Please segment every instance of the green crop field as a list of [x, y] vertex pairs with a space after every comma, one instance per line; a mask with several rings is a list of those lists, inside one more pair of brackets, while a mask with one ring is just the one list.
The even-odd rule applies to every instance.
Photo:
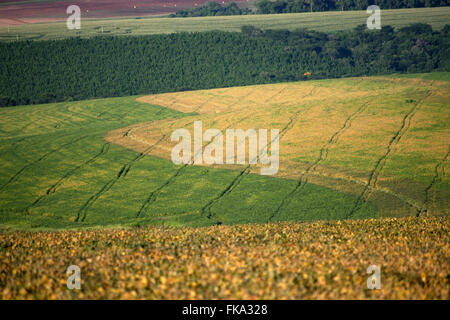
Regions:
[[[106, 142], [101, 138], [110, 130], [137, 122], [179, 117], [183, 114], [159, 107], [136, 102], [136, 97], [130, 97], [22, 107], [1, 110], [1, 173], [0, 202], [1, 206], [0, 225], [23, 229], [32, 228], [73, 228], [95, 226], [117, 226], [153, 223], [158, 224], [207, 225], [216, 222], [201, 214], [200, 209], [218, 194], [235, 178], [236, 173], [229, 170], [198, 167], [187, 167], [177, 179], [172, 179], [180, 168], [169, 161], [152, 157], [141, 157], [140, 154]], [[264, 222], [273, 210], [277, 199], [294, 187], [296, 181], [249, 175], [236, 198], [231, 199], [217, 207], [229, 222]], [[328, 196], [329, 205], [339, 206], [343, 214], [353, 204], [353, 197], [322, 187], [310, 185], [308, 189], [311, 199]], [[143, 212], [139, 213], [149, 196], [163, 186], [155, 202]], [[317, 218], [328, 213], [321, 203], [313, 212], [317, 212]], [[362, 216], [375, 216], [375, 211], [367, 205]], [[124, 167], [130, 168], [129, 172], [121, 174]], [[313, 206], [309, 200], [304, 206]], [[236, 200], [245, 200], [240, 205]]]
[[[190, 18], [176, 18], [146, 17], [86, 20], [82, 20], [81, 30], [68, 30], [65, 22], [42, 23], [14, 26], [0, 26], [0, 41], [11, 41], [27, 39], [38, 40], [60, 39], [75, 36], [86, 37], [116, 35], [140, 35], [217, 30], [230, 31], [239, 31], [242, 25], [252, 25], [266, 29], [287, 29], [292, 30], [300, 28], [305, 28], [327, 32], [351, 29], [359, 25], [365, 25], [368, 15], [365, 11], [342, 11], [330, 12], [260, 15], [229, 16]], [[428, 23], [435, 29], [440, 29], [449, 23], [450, 7], [441, 7], [439, 8], [402, 9], [392, 10], [383, 10], [381, 14], [382, 25], [390, 25], [397, 28], [406, 26], [412, 23]]]
[[[383, 77], [315, 81], [164, 94], [145, 97], [128, 97], [6, 108], [0, 109], [0, 226], [7, 229], [57, 229], [154, 224], [200, 226], [217, 224], [254, 223], [282, 220], [307, 220], [358, 218], [412, 215], [424, 208], [437, 215], [448, 214], [449, 184], [446, 174], [449, 139], [448, 97], [449, 91], [449, 73], [415, 76], [426, 79]], [[284, 134], [280, 139], [280, 173], [275, 176], [260, 176], [258, 170], [237, 168], [175, 165], [171, 162], [164, 135], [200, 119], [210, 128], [280, 128]], [[127, 141], [130, 124], [134, 133], [129, 136], [138, 141], [149, 141], [151, 147], [141, 150]]]

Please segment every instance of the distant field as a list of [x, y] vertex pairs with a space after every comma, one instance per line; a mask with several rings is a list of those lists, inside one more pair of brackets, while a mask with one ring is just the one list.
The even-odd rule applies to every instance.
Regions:
[[[314, 220], [416, 215], [449, 215], [449, 194], [448, 161], [450, 135], [448, 106], [450, 82], [413, 78], [369, 77], [241, 87], [154, 95], [140, 98], [127, 97], [0, 109], [0, 225], [4, 228], [27, 229], [50, 229], [153, 224], [200, 226], [216, 224], [255, 223], [285, 220]], [[175, 165], [169, 160], [172, 144], [167, 141], [175, 128], [191, 128], [194, 120], [202, 120], [205, 128], [276, 128], [280, 129], [280, 170], [277, 176], [260, 176], [257, 166], [212, 167]], [[448, 80], [448, 74], [415, 75], [424, 78], [435, 77]]]
[[[347, 11], [341, 12], [298, 13], [292, 14], [235, 16], [190, 18], [132, 18], [110, 19], [83, 19], [81, 30], [68, 30], [65, 22], [30, 24], [9, 27], [9, 32], [7, 26], [0, 27], [0, 41], [14, 41], [18, 39], [44, 40], [51, 39], [60, 39], [75, 36], [87, 37], [113, 35], [139, 35], [216, 30], [231, 31], [239, 31], [242, 25], [252, 25], [266, 29], [290, 29], [305, 28], [327, 32], [350, 29], [360, 25], [365, 25], [368, 15], [365, 11]], [[434, 8], [382, 10], [382, 25], [390, 25], [397, 28], [409, 25], [413, 23], [428, 23], [435, 29], [440, 29], [449, 23], [450, 7]]]
[[[7, 0], [0, 0], [0, 26], [17, 25], [30, 23], [64, 21], [67, 16], [65, 11], [69, 5], [78, 5], [82, 12], [84, 18], [93, 18], [97, 19], [126, 17], [166, 15], [184, 9], [193, 7], [197, 4], [202, 4], [207, 2], [207, 0], [173, 0], [169, 1], [159, 0], [97, 0], [93, 1], [89, 0], [22, 0], [15, 1]], [[235, 2], [245, 6], [252, 6], [252, 2], [238, 0]], [[222, 0], [226, 3], [234, 0]]]

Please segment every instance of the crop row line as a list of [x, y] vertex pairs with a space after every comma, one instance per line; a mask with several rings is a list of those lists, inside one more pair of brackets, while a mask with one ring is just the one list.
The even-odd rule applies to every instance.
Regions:
[[446, 162], [450, 152], [450, 147], [449, 145], [449, 150], [446, 154], [436, 165], [434, 169], [435, 173], [432, 180], [425, 190], [425, 199], [421, 207], [418, 211], [416, 215], [418, 217], [424, 213], [427, 213], [430, 199], [430, 194], [429, 196], [430, 191], [434, 185], [438, 182], [442, 180], [442, 179], [445, 175], [444, 163]]
[[367, 201], [372, 191], [376, 187], [379, 175], [383, 169], [386, 162], [392, 150], [392, 147], [398, 143], [410, 127], [411, 121], [425, 99], [431, 95], [431, 90], [429, 90], [423, 98], [414, 104], [414, 105], [405, 115], [402, 120], [400, 128], [397, 131], [392, 137], [388, 144], [384, 153], [376, 162], [374, 167], [370, 172], [368, 181], [365, 186], [362, 192], [356, 200], [354, 205], [352, 209], [347, 216], [349, 219], [356, 211], [360, 209], [361, 205]]
[[[117, 175], [106, 183], [96, 194], [92, 195], [80, 209], [75, 220], [76, 222], [81, 221], [85, 221], [89, 208], [104, 194], [109, 191], [116, 182], [121, 178], [126, 176], [134, 163], [140, 160], [149, 152], [155, 147], [168, 138], [168, 134], [163, 134], [163, 136], [155, 143], [149, 147], [128, 163], [123, 166]], [[141, 206], [136, 216], [136, 217], [140, 217], [150, 204], [155, 201], [157, 196], [162, 189], [174, 181], [178, 175], [180, 175], [185, 166], [183, 166], [171, 177], [162, 185], [158, 188], [152, 192], [149, 195]], [[123, 135], [125, 137], [131, 136], [132, 129], [128, 129]], [[172, 107], [177, 101], [175, 98], [171, 105]], [[160, 109], [157, 114], [165, 109], [163, 108]]]
[[27, 212], [32, 208], [34, 207], [42, 200], [47, 196], [48, 196], [52, 193], [55, 193], [57, 188], [66, 180], [70, 177], [77, 171], [82, 168], [97, 160], [97, 158], [98, 158], [104, 155], [109, 151], [110, 143], [108, 142], [102, 145], [100, 152], [99, 152], [95, 155], [83, 163], [75, 167], [68, 171], [55, 183], [48, 188], [44, 194], [40, 196], [31, 204], [25, 209], [25, 212]]
[[136, 213], [136, 218], [138, 218], [142, 216], [146, 211], [151, 204], [155, 201], [163, 189], [173, 183], [176, 179], [188, 165], [189, 164], [185, 164], [179, 168], [174, 174], [161, 185], [156, 189], [150, 193], [150, 194], [141, 206], [137, 214]]
[[[242, 179], [250, 173], [250, 163], [242, 170], [239, 173], [232, 181], [229, 185], [228, 185], [220, 192], [218, 196], [209, 201], [201, 210], [202, 215], [206, 215], [209, 219], [212, 219], [213, 215], [211, 211], [212, 207], [221, 199], [232, 192], [241, 183]], [[285, 135], [287, 131], [291, 129], [294, 124], [297, 120], [299, 115], [303, 110], [299, 109], [291, 116], [287, 124], [282, 129], [277, 136], [273, 137], [270, 142], [266, 144], [262, 150], [266, 150], [272, 143], [276, 139], [280, 139]], [[278, 95], [286, 89], [286, 86], [276, 93], [271, 97], [265, 100], [267, 101]], [[315, 88], [313, 88], [307, 96], [312, 95]], [[220, 221], [216, 222], [220, 224]]]
[[308, 176], [309, 172], [314, 170], [321, 162], [327, 159], [329, 150], [332, 145], [336, 144], [339, 138], [346, 130], [350, 128], [353, 120], [363, 112], [367, 109], [368, 103], [364, 103], [353, 113], [347, 117], [343, 124], [341, 128], [339, 128], [321, 148], [319, 154], [318, 158], [303, 172], [298, 181], [294, 189], [283, 198], [280, 204], [277, 208], [272, 214], [269, 218], [270, 222], [292, 198], [296, 193], [300, 193], [301, 191], [308, 182]]
[[[150, 205], [155, 202], [158, 196], [164, 188], [172, 184], [182, 173], [187, 167], [188, 165], [193, 163], [193, 159], [195, 159], [199, 152], [203, 152], [200, 149], [191, 159], [190, 163], [185, 164], [176, 171], [174, 175], [173, 175], [165, 182], [159, 187], [150, 193], [137, 213], [135, 217], [141, 217], [147, 210]], [[244, 95], [241, 99], [245, 99], [253, 93], [251, 90], [248, 94]], [[215, 140], [213, 139], [219, 135], [219, 132], [217, 135], [213, 136], [211, 140], [207, 145], [211, 144]], [[249, 117], [251, 115], [240, 119], [236, 124], [241, 122]], [[196, 110], [200, 109], [202, 105], [206, 104], [209, 99], [207, 101], [203, 102]], [[230, 108], [233, 104], [227, 106]], [[203, 213], [203, 207], [202, 210]]]
[[82, 206], [79, 210], [75, 219], [75, 223], [79, 221], [84, 222], [86, 218], [89, 208], [104, 194], [111, 189], [114, 184], [122, 178], [126, 176], [133, 165], [136, 162], [143, 158], [145, 154], [149, 152], [166, 138], [166, 135], [163, 135], [160, 140], [155, 143], [142, 152], [137, 156], [133, 159], [124, 165], [122, 167], [118, 173], [110, 180], [105, 184], [103, 186], [100, 190], [91, 196]]
[[29, 163], [24, 166], [12, 176], [10, 178], [4, 185], [0, 187], [0, 191], [3, 191], [9, 184], [13, 182], [28, 168], [36, 164], [45, 159], [54, 153], [62, 149], [79, 141], [88, 137], [86, 134], [85, 136], [79, 137], [52, 150], [46, 153], [34, 161], [33, 161]]
[[[212, 219], [213, 215], [211, 211], [212, 206], [222, 198], [226, 195], [232, 192], [233, 189], [237, 187], [240, 183], [244, 176], [248, 175], [250, 171], [250, 165], [247, 165], [232, 181], [219, 195], [208, 202], [201, 210], [201, 214], [206, 216], [208, 219]], [[216, 223], [221, 224], [220, 220]]]

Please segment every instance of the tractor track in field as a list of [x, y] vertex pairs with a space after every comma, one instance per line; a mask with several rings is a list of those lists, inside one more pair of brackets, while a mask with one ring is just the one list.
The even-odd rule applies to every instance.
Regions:
[[224, 190], [222, 190], [220, 194], [208, 202], [201, 210], [201, 215], [206, 215], [207, 219], [212, 219], [213, 215], [211, 211], [211, 209], [214, 205], [216, 203], [222, 198], [226, 195], [232, 192], [240, 183], [243, 178], [250, 173], [250, 165], [247, 165], [232, 181]]
[[246, 94], [243, 96], [239, 98], [234, 102], [229, 105], [228, 104], [228, 108], [230, 108], [234, 106], [243, 100], [247, 99], [247, 98], [253, 94], [255, 90], [253, 90], [255, 89], [251, 90]]
[[349, 213], [346, 218], [352, 217], [356, 211], [360, 209], [363, 203], [367, 202], [368, 199], [373, 190], [375, 189], [377, 184], [379, 175], [383, 169], [386, 162], [391, 152], [394, 145], [398, 144], [398, 143], [409, 129], [412, 119], [416, 113], [419, 109], [422, 103], [432, 94], [431, 88], [423, 98], [416, 102], [414, 106], [406, 113], [402, 120], [400, 128], [397, 131], [392, 137], [387, 146], [385, 152], [376, 162], [374, 167], [370, 173], [368, 181], [365, 186], [362, 192], [358, 197], [355, 202], [353, 207]]
[[[160, 186], [156, 189], [149, 194], [151, 195], [149, 195], [141, 206], [136, 215], [136, 218], [141, 217], [147, 210], [150, 205], [154, 202], [155, 202], [158, 196], [164, 188], [170, 185], [175, 181], [177, 177], [181, 175], [184, 170], [189, 166], [187, 165], [193, 164], [193, 160], [196, 157], [197, 153], [196, 153], [188, 164], [185, 164], [178, 169], [173, 175]], [[212, 142], [217, 135], [211, 139], [210, 143]]]
[[[98, 192], [91, 196], [79, 210], [75, 219], [75, 222], [84, 222], [87, 216], [87, 213], [90, 207], [104, 194], [109, 191], [116, 182], [121, 178], [126, 176], [134, 163], [140, 160], [149, 152], [155, 147], [169, 137], [165, 133], [158, 141], [146, 149], [142, 152], [135, 158], [123, 166], [116, 176], [107, 182]], [[155, 201], [157, 196], [162, 189], [174, 181], [178, 175], [180, 175], [182, 171], [186, 165], [177, 170], [175, 175], [170, 178], [161, 186], [156, 190], [152, 192], [148, 198], [146, 199], [138, 212], [137, 217], [141, 216], [142, 212], [153, 202]], [[130, 137], [131, 135], [132, 129], [128, 129], [123, 135], [125, 137]], [[174, 99], [170, 106], [171, 106], [178, 102], [178, 100]], [[165, 108], [161, 108], [156, 114], [165, 111]]]
[[[17, 153], [16, 148], [17, 150], [17, 145], [23, 141], [30, 137], [31, 136], [25, 136], [15, 141], [11, 144], [9, 148], [7, 148], [8, 152], [13, 154], [17, 158], [23, 158]], [[28, 160], [24, 159], [26, 163]], [[3, 153], [2, 151], [0, 154]]]
[[[119, 122], [123, 121], [123, 119], [129, 112], [120, 115], [115, 113], [111, 113], [111, 112], [107, 110], [101, 112], [96, 115], [91, 114], [83, 112], [72, 110], [73, 106], [68, 106], [66, 107], [66, 111], [69, 115], [72, 120], [74, 116], [77, 116], [81, 118], [85, 121], [87, 122], [84, 123], [91, 123], [93, 122], [102, 120], [112, 122]], [[80, 126], [84, 125], [83, 122], [81, 124], [80, 122], [71, 120], [73, 121], [69, 121], [69, 123], [76, 124]], [[108, 115], [108, 118], [103, 116]]]
[[189, 165], [185, 164], [179, 168], [172, 176], [156, 189], [150, 193], [150, 194], [144, 202], [136, 215], [136, 219], [142, 216], [146, 211], [151, 204], [152, 203], [156, 200], [158, 196], [164, 188], [168, 186], [174, 182], [178, 176], [182, 174], [183, 170]]
[[266, 103], [273, 99], [277, 96], [281, 94], [287, 89], [289, 88], [289, 86], [285, 86], [283, 87], [277, 92], [273, 95], [265, 100], [264, 103]]
[[[204, 206], [201, 209], [201, 214], [206, 216], [208, 219], [212, 219], [214, 215], [212, 214], [211, 210], [214, 205], [224, 197], [229, 194], [241, 183], [242, 179], [250, 173], [250, 163], [234, 178], [230, 184], [226, 186], [224, 190], [222, 190], [220, 194], [211, 200]], [[277, 136], [273, 138], [263, 149], [267, 149], [272, 143], [276, 139], [280, 139], [285, 135], [287, 131], [291, 129], [297, 120], [300, 113], [304, 111], [303, 109], [299, 109], [290, 117], [288, 122], [278, 134]], [[283, 87], [280, 91], [276, 93], [270, 98], [266, 99], [266, 102], [278, 95], [282, 93], [287, 87]], [[313, 87], [309, 94], [304, 97], [312, 95], [315, 89]]]
[[444, 164], [446, 162], [450, 152], [450, 149], [446, 154], [436, 165], [434, 169], [435, 175], [434, 175], [432, 180], [425, 190], [425, 199], [421, 207], [418, 211], [416, 215], [418, 217], [425, 213], [427, 213], [430, 200], [430, 194], [429, 196], [430, 191], [434, 185], [438, 182], [442, 180], [443, 177], [445, 177], [445, 173]]
[[198, 114], [198, 111], [204, 106], [215, 98], [217, 97], [213, 96], [211, 97], [210, 97], [205, 101], [198, 106], [193, 112], [194, 113]]
[[37, 122], [39, 120], [35, 119], [37, 120], [33, 120], [29, 121], [18, 130], [19, 132], [23, 132], [29, 127]]
[[354, 119], [367, 109], [369, 103], [364, 103], [354, 112], [347, 117], [343, 124], [330, 138], [321, 148], [319, 153], [319, 157], [303, 172], [298, 181], [294, 189], [288, 194], [284, 197], [280, 204], [277, 208], [271, 215], [267, 221], [271, 221], [292, 198], [296, 193], [299, 194], [308, 182], [307, 174], [312, 171], [316, 169], [319, 164], [323, 161], [327, 159], [330, 147], [338, 142], [339, 138], [346, 130], [350, 128]]
[[91, 115], [92, 114], [87, 114], [83, 112], [72, 110], [73, 108], [74, 107], [70, 105], [66, 107], [66, 110], [70, 115], [71, 113], [71, 117], [76, 116], [81, 117], [79, 118], [84, 118], [84, 120], [88, 120], [95, 121], [100, 120], [102, 119], [97, 116]]
[[82, 206], [79, 210], [76, 217], [74, 221], [77, 222], [84, 222], [87, 216], [87, 212], [98, 199], [104, 194], [112, 188], [117, 181], [126, 176], [134, 164], [136, 162], [140, 160], [149, 152], [166, 138], [168, 136], [163, 135], [159, 140], [150, 146], [133, 159], [124, 165], [122, 167], [118, 173], [111, 179], [105, 184], [103, 186], [100, 190], [91, 196]]
[[41, 201], [52, 193], [55, 193], [57, 188], [66, 180], [72, 176], [75, 172], [92, 163], [96, 161], [100, 157], [104, 155], [109, 151], [110, 143], [108, 142], [103, 144], [100, 151], [95, 155], [80, 165], [76, 166], [70, 170], [65, 173], [59, 180], [48, 188], [44, 194], [40, 196], [31, 204], [24, 210], [27, 212], [34, 207]]
[[[193, 163], [192, 158], [190, 164], [185, 164], [176, 171], [174, 175], [173, 175], [165, 182], [159, 187], [153, 191], [149, 195], [141, 206], [139, 210], [136, 215], [137, 218], [143, 216], [147, 210], [150, 205], [155, 202], [158, 196], [164, 188], [172, 184], [182, 173], [188, 166], [188, 165]], [[234, 124], [240, 123], [251, 116], [251, 115], [242, 118]], [[253, 89], [251, 92], [247, 94], [240, 99], [244, 99], [251, 95], [254, 91]], [[212, 136], [211, 140], [205, 147], [214, 141], [214, 139], [217, 135], [213, 137]], [[200, 107], [208, 102], [206, 101], [200, 104], [202, 105], [196, 109], [202, 108]], [[228, 105], [230, 107], [236, 103]], [[195, 160], [197, 153], [193, 157]], [[200, 151], [203, 152], [203, 146]]]
[[163, 108], [161, 108], [155, 113], [155, 117], [158, 116], [164, 112], [166, 110]]
[[10, 178], [4, 185], [0, 187], [0, 192], [4, 190], [9, 184], [13, 182], [28, 168], [36, 164], [45, 159], [54, 153], [57, 152], [62, 149], [79, 141], [88, 137], [88, 135], [84, 135], [86, 136], [79, 137], [52, 150], [46, 153], [39, 158], [29, 163], [24, 166], [12, 176]]
[[[121, 122], [126, 115], [126, 113], [124, 114], [120, 114], [112, 113], [109, 111], [104, 111], [102, 112], [101, 112], [96, 116], [97, 120], [104, 120], [114, 122]], [[104, 118], [104, 115], [108, 115], [109, 116], [108, 118]]]
[[[241, 180], [247, 175], [250, 173], [250, 165], [247, 165], [233, 180], [218, 196], [209, 201], [206, 205], [201, 208], [201, 215], [206, 215], [208, 219], [211, 219], [213, 215], [212, 216], [211, 210], [212, 206], [224, 196], [232, 191], [236, 186], [240, 184]], [[251, 117], [253, 115], [249, 115], [241, 119], [234, 124], [236, 124], [240, 123]]]

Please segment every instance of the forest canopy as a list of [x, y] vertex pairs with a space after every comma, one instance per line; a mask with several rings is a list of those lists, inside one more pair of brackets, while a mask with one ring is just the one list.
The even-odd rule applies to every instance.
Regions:
[[226, 4], [222, 4], [214, 2], [215, 1], [211, 1], [206, 4], [201, 6], [183, 10], [179, 10], [174, 14], [168, 15], [171, 17], [190, 17], [213, 16], [240, 15], [248, 14], [252, 12], [249, 8], [241, 8], [234, 2]]
[[261, 0], [256, 3], [257, 9], [257, 13], [262, 14], [287, 13], [306, 12], [328, 11], [337, 10], [366, 10], [369, 5], [377, 5], [382, 9], [418, 8], [429, 7], [447, 6], [450, 5], [450, 0], [274, 0]]

